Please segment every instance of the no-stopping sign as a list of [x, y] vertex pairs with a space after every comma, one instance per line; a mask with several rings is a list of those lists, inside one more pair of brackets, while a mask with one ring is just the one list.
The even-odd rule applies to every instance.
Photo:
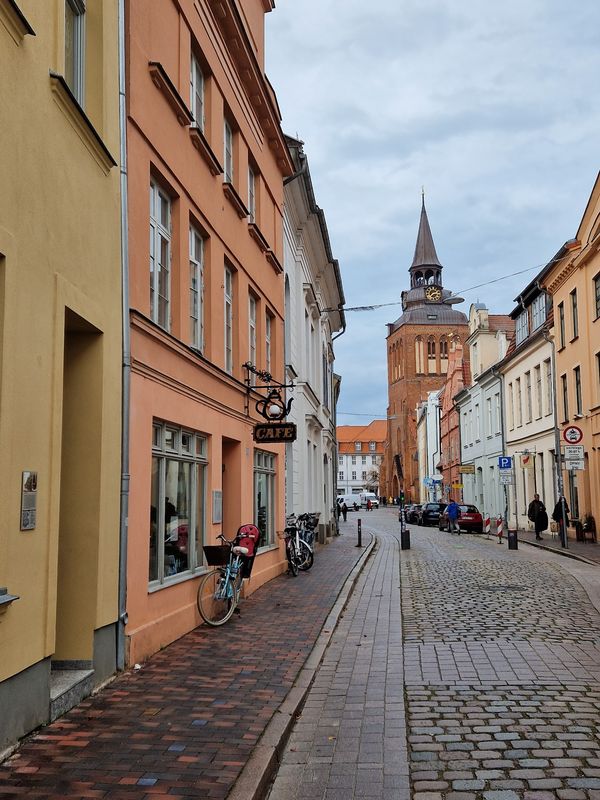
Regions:
[[572, 425], [567, 427], [563, 431], [563, 439], [570, 444], [574, 445], [578, 444], [582, 441], [583, 437], [583, 432], [578, 426]]

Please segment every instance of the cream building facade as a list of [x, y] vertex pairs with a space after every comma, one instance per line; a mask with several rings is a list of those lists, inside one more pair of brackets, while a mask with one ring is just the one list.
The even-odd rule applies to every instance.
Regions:
[[3, 511], [0, 531], [0, 752], [31, 730], [63, 712], [114, 672], [117, 665], [117, 630], [119, 587], [119, 531], [121, 400], [121, 250], [119, 157], [118, 2], [54, 0], [4, 0], [0, 5], [0, 105], [2, 112], [0, 223], [0, 481]]

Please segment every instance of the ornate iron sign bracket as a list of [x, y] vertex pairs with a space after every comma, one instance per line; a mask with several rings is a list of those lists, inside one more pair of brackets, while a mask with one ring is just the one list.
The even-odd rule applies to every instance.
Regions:
[[[246, 373], [245, 383], [247, 388], [246, 392], [245, 409], [246, 416], [249, 416], [251, 392], [265, 393], [255, 404], [256, 412], [268, 422], [282, 422], [290, 411], [293, 397], [286, 402], [282, 394], [282, 390], [295, 388], [294, 383], [284, 384], [274, 381], [272, 375], [268, 371], [258, 369], [251, 362], [247, 362], [242, 365]], [[262, 386], [253, 385], [251, 381], [251, 374], [255, 375], [266, 385]]]

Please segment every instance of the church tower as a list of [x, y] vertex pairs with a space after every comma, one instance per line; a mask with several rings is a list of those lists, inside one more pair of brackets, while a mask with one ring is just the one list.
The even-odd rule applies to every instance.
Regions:
[[[437, 254], [430, 227], [423, 197], [419, 226], [413, 260], [409, 270], [410, 288], [402, 293], [402, 315], [393, 323], [388, 323], [387, 348], [388, 374], [388, 432], [384, 462], [385, 493], [395, 498], [403, 490], [406, 502], [419, 502], [420, 496], [417, 456], [416, 406], [427, 397], [428, 392], [441, 389], [445, 384], [449, 352], [457, 342], [464, 342], [468, 335], [468, 321], [465, 314], [456, 310], [445, 301], [454, 294], [443, 286], [443, 268]], [[428, 465], [427, 475], [434, 473], [436, 465]]]

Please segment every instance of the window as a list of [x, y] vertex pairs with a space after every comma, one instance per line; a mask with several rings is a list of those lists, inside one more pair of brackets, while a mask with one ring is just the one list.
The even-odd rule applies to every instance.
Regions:
[[84, 107], [85, 65], [85, 0], [65, 0], [65, 80], [70, 89], [80, 106]]
[[273, 544], [275, 539], [275, 455], [261, 450], [254, 450], [254, 522], [260, 532], [258, 546], [263, 547]]
[[579, 365], [573, 369], [574, 376], [575, 388], [575, 393], [576, 413], [581, 416], [583, 412], [582, 400], [581, 379], [581, 371]]
[[501, 411], [500, 396], [499, 392], [495, 394], [495, 413], [496, 429], [496, 433], [501, 433]]
[[434, 339], [430, 338], [427, 342], [428, 369], [428, 373], [436, 373], [436, 343]]
[[486, 401], [487, 421], [487, 428], [486, 435], [489, 436], [492, 434], [493, 428], [492, 403], [492, 399], [487, 397]]
[[361, 480], [366, 481], [367, 477], [367, 473], [366, 471], [362, 471], [361, 476]]
[[561, 387], [563, 410], [563, 421], [567, 422], [569, 418], [568, 401], [568, 393], [567, 376], [562, 374], [561, 379]]
[[376, 449], [376, 442], [374, 441], [370, 441], [368, 445], [370, 451], [374, 452]]
[[415, 349], [416, 371], [418, 374], [422, 374], [424, 371], [424, 361], [423, 342], [420, 336], [415, 339]]
[[536, 418], [538, 419], [542, 417], [543, 412], [542, 383], [541, 366], [539, 365], [535, 367], [535, 380], [536, 390], [535, 388], [536, 396]]
[[232, 128], [229, 122], [225, 119], [224, 124], [224, 182], [229, 183], [233, 183], [234, 172], [233, 169], [233, 133]]
[[473, 343], [471, 350], [472, 358], [471, 357], [473, 371], [473, 375], [477, 375], [479, 371], [478, 368], [478, 363], [477, 359], [478, 355], [478, 348], [477, 343]]
[[593, 278], [594, 285], [594, 289], [595, 311], [595, 317], [597, 320], [600, 316], [600, 273]]
[[532, 419], [532, 393], [531, 372], [529, 371], [525, 373], [526, 402], [526, 421], [531, 423]]
[[233, 272], [229, 267], [225, 267], [224, 284], [224, 322], [225, 328], [224, 332], [225, 346], [225, 370], [231, 375], [233, 371]]
[[547, 359], [544, 363], [545, 379], [545, 391], [546, 415], [552, 413], [553, 409], [553, 390], [554, 392], [552, 373], [551, 360]]
[[575, 339], [578, 335], [578, 314], [577, 295], [577, 291], [575, 288], [570, 294], [571, 307], [572, 327], [572, 338]]
[[150, 188], [150, 315], [152, 320], [168, 331], [170, 323], [169, 313], [170, 297], [171, 226], [171, 201], [167, 194], [152, 180]]
[[338, 463], [341, 467], [343, 464], [343, 458], [344, 457], [340, 456], [338, 458]]
[[196, 127], [203, 131], [205, 126], [204, 111], [204, 76], [198, 60], [193, 53], [191, 59], [190, 84], [190, 105], [191, 111]]
[[517, 426], [522, 426], [522, 402], [521, 379], [517, 378], [515, 382], [516, 386], [516, 400]]
[[273, 319], [268, 310], [265, 315], [265, 368], [267, 372], [271, 373], [272, 351], [272, 323]]
[[149, 582], [163, 583], [169, 577], [192, 571], [202, 564], [203, 556], [202, 546], [205, 526], [205, 497], [206, 439], [197, 433], [161, 422], [154, 422], [153, 430], [151, 492], [149, 546]]
[[357, 478], [357, 474], [356, 471], [352, 471], [351, 475], [353, 476], [351, 478], [354, 482]]
[[515, 418], [514, 397], [513, 384], [509, 383], [508, 387], [509, 403], [509, 423], [510, 429], [513, 429], [515, 425]]
[[377, 456], [372, 456], [371, 459], [371, 463], [374, 465], [378, 464], [377, 463]]
[[338, 474], [338, 480], [343, 480], [344, 478], [344, 473], [343, 471], [339, 471]]
[[480, 439], [480, 427], [481, 423], [480, 416], [480, 408], [479, 404], [475, 404], [475, 438], [478, 442]]
[[249, 165], [248, 170], [248, 202], [249, 220], [252, 224], [256, 222], [256, 176], [254, 170]]
[[362, 449], [362, 443], [358, 441], [356, 442], [355, 443], [355, 450], [356, 452], [360, 452]]
[[545, 322], [547, 313], [546, 309], [547, 309], [546, 295], [542, 293], [535, 298], [531, 306], [532, 312], [532, 332], [537, 329]]
[[[248, 316], [248, 331], [249, 349], [248, 354], [249, 362], [254, 366], [256, 366], [256, 318], [257, 302], [255, 297], [251, 294], [249, 295]], [[255, 383], [255, 377], [253, 373], [251, 373], [251, 382]]]
[[558, 305], [559, 327], [559, 350], [565, 346], [565, 324], [564, 305], [562, 302]]
[[529, 333], [528, 315], [528, 311], [524, 310], [517, 318], [516, 323], [516, 343], [517, 345], [524, 341], [527, 337]]
[[363, 465], [367, 463], [367, 456], [365, 455], [364, 454], [361, 458], [361, 462]]
[[356, 465], [356, 456], [352, 456], [351, 459], [351, 461], [352, 465]]
[[190, 267], [190, 333], [191, 345], [200, 351], [204, 350], [204, 241], [199, 232], [191, 225], [190, 230], [190, 253], [189, 257]]

